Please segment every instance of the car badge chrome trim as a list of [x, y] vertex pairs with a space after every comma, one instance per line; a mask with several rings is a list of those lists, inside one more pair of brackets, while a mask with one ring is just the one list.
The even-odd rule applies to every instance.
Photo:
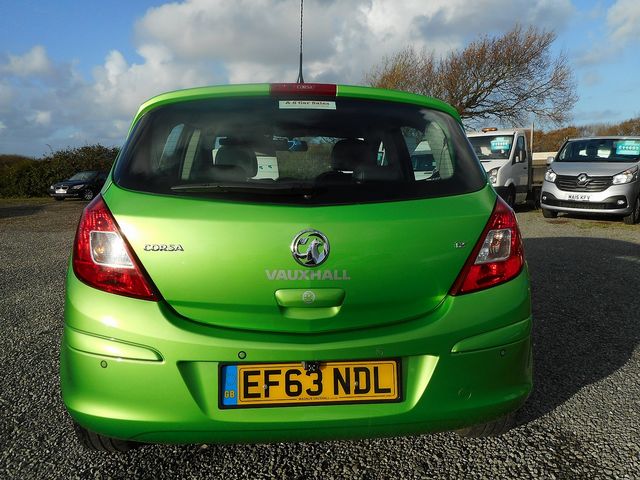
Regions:
[[580, 185], [584, 185], [588, 183], [589, 179], [588, 175], [584, 173], [581, 174], [577, 176], [577, 184]]
[[315, 280], [320, 281], [343, 281], [352, 280], [347, 270], [288, 270], [280, 269], [272, 270], [266, 269], [265, 273], [268, 281], [279, 281], [283, 280], [294, 281], [311, 281]]
[[306, 304], [310, 304], [314, 303], [316, 299], [316, 295], [313, 291], [307, 290], [302, 295], [302, 299]]
[[330, 246], [327, 237], [322, 233], [313, 229], [305, 229], [297, 234], [292, 241], [290, 248], [294, 259], [301, 265], [308, 267], [315, 267], [325, 262], [329, 255], [330, 251]]
[[171, 252], [180, 251], [184, 251], [184, 247], [180, 244], [144, 244], [144, 251], [151, 251], [155, 252], [162, 251]]

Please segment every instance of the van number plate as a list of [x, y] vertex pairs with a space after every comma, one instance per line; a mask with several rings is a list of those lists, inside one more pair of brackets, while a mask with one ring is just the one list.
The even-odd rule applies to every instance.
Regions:
[[399, 368], [397, 360], [329, 362], [321, 362], [317, 371], [306, 371], [300, 363], [224, 365], [220, 370], [220, 408], [229, 408], [271, 406], [286, 406], [319, 404], [388, 402], [400, 400]]
[[589, 201], [590, 199], [590, 195], [580, 194], [568, 194], [568, 198], [569, 200], [582, 201]]

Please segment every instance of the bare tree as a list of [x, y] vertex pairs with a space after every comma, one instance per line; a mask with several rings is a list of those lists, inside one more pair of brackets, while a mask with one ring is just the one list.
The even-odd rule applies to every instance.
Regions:
[[373, 86], [403, 90], [439, 98], [451, 104], [459, 113], [465, 123], [492, 118], [502, 123], [522, 124], [534, 116], [541, 121], [559, 124], [567, 120], [577, 99], [575, 82], [566, 58], [562, 53], [554, 57], [549, 50], [556, 38], [556, 33], [531, 27], [525, 30], [520, 25], [498, 37], [483, 36], [460, 50], [454, 51], [441, 58], [436, 58], [435, 53], [426, 51], [418, 52], [409, 46], [390, 57], [386, 57], [366, 75], [365, 81]]

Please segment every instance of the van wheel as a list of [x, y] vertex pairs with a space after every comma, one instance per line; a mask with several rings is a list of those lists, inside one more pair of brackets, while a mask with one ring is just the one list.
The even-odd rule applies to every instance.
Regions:
[[515, 190], [513, 186], [510, 186], [507, 193], [506, 202], [512, 209], [514, 208], [516, 201], [516, 195]]
[[558, 214], [558, 212], [549, 210], [543, 208], [542, 211], [543, 217], [546, 218], [557, 218]]
[[478, 437], [482, 437], [499, 436], [509, 431], [514, 426], [515, 412], [512, 412], [493, 421], [482, 424], [476, 425], [455, 431], [459, 436], [471, 438]]
[[640, 194], [636, 199], [633, 210], [632, 211], [629, 215], [623, 217], [623, 220], [625, 224], [627, 224], [632, 225], [637, 223], [640, 219]]
[[82, 197], [84, 200], [89, 201], [93, 199], [94, 195], [93, 191], [91, 189], [87, 189], [85, 190], [84, 191]]
[[90, 450], [106, 452], [126, 452], [141, 445], [140, 443], [131, 441], [121, 440], [101, 435], [90, 431], [81, 426], [74, 421], [73, 423], [77, 441], [84, 447]]

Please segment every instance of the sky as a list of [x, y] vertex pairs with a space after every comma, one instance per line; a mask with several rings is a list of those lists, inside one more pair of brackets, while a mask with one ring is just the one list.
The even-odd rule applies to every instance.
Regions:
[[[0, 153], [14, 153], [38, 157], [56, 149], [98, 143], [109, 146], [122, 145], [132, 118], [142, 101], [165, 91], [198, 86], [235, 83], [296, 81], [299, 41], [299, 0], [188, 0], [169, 2], [146, 0], [0, 0]], [[391, 55], [407, 45], [434, 51], [438, 56], [462, 47], [482, 34], [498, 35], [512, 29], [516, 22], [557, 32], [553, 53], [566, 55], [574, 71], [579, 99], [571, 115], [572, 124], [616, 122], [640, 115], [640, 0], [306, 0], [304, 7], [304, 81], [363, 84], [365, 74], [386, 55]]]

